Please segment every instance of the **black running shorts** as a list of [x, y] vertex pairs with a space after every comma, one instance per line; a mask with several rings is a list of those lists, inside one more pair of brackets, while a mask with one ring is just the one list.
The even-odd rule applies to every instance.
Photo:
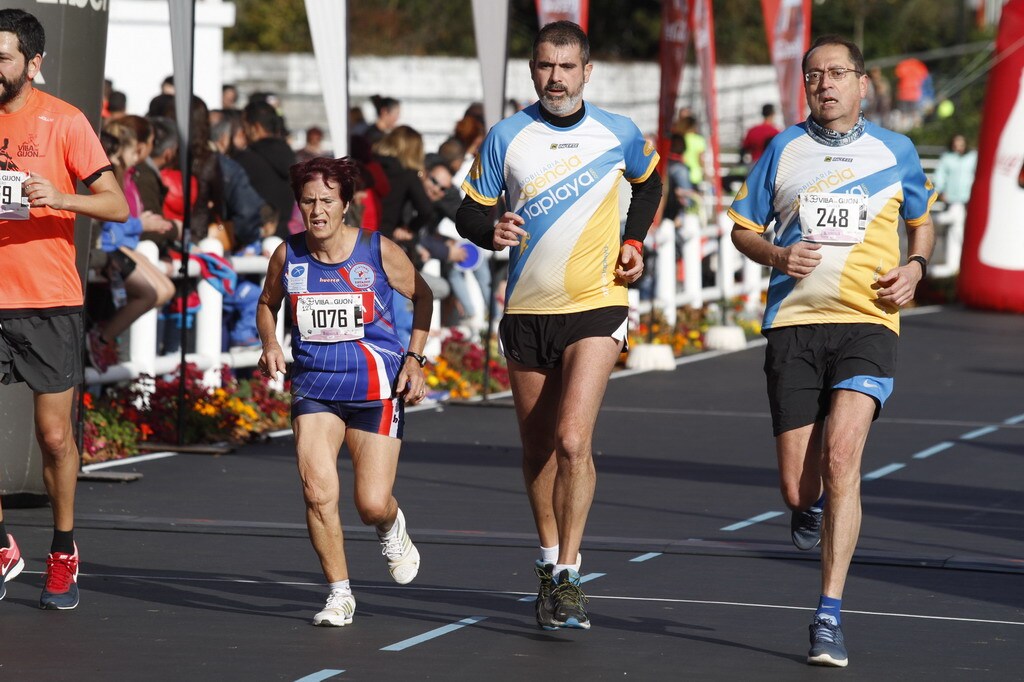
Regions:
[[852, 390], [871, 396], [876, 402], [875, 419], [892, 391], [897, 354], [898, 335], [883, 325], [867, 323], [798, 325], [766, 330], [767, 346], [764, 367], [775, 435], [823, 420], [829, 411], [832, 391], [837, 390]]
[[61, 393], [83, 381], [83, 329], [82, 314], [78, 312], [44, 317], [34, 316], [0, 320], [0, 383], [25, 382], [35, 393]]
[[499, 334], [502, 350], [505, 356], [526, 367], [548, 369], [559, 366], [565, 349], [570, 345], [584, 338], [609, 336], [624, 343], [623, 350], [627, 349], [627, 328], [628, 306], [612, 306], [574, 313], [542, 315], [534, 314], [506, 314], [499, 324]]

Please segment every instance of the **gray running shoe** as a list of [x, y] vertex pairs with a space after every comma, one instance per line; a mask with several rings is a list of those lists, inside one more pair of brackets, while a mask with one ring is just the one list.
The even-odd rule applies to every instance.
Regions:
[[537, 559], [535, 566], [535, 571], [539, 581], [539, 588], [537, 598], [535, 602], [535, 611], [537, 623], [540, 628], [547, 630], [554, 630], [558, 627], [553, 623], [554, 606], [550, 597], [552, 589], [552, 576], [553, 564], [546, 564]]
[[580, 587], [580, 576], [578, 572], [570, 568], [563, 571], [553, 580], [551, 592], [548, 602], [553, 613], [552, 622], [555, 627], [590, 630], [591, 625], [584, 606], [589, 601]]
[[813, 508], [805, 511], [793, 511], [791, 517], [791, 535], [793, 544], [800, 550], [810, 550], [819, 545], [823, 510]]
[[809, 627], [811, 649], [810, 647], [806, 662], [811, 665], [838, 667], [846, 667], [848, 663], [848, 656], [841, 627], [828, 619], [817, 617]]

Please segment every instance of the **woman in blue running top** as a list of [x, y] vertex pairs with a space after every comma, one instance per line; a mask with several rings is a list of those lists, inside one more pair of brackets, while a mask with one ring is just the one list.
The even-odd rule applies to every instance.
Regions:
[[[292, 393], [292, 422], [310, 537], [330, 587], [325, 607], [313, 617], [314, 625], [341, 626], [351, 623], [356, 603], [350, 589], [338, 504], [339, 500], [338, 454], [343, 442], [350, 450], [354, 472], [354, 502], [364, 524], [375, 526], [393, 579], [400, 584], [411, 582], [418, 572], [419, 554], [408, 535], [404, 518], [392, 493], [404, 424], [404, 405], [420, 403], [425, 394], [422, 353], [430, 325], [432, 294], [403, 251], [389, 239], [345, 224], [344, 217], [354, 195], [359, 172], [353, 160], [315, 158], [291, 167], [291, 183], [306, 229], [280, 245], [271, 258], [256, 316], [263, 349], [258, 368], [269, 377], [286, 371], [285, 355], [276, 337], [277, 314], [286, 299], [291, 311]], [[409, 348], [403, 348], [395, 333], [391, 304], [393, 290], [414, 301], [414, 322]]]

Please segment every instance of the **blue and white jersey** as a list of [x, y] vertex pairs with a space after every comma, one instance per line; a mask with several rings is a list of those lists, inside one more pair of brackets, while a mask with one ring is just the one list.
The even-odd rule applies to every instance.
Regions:
[[744, 183], [727, 214], [738, 225], [761, 234], [775, 220], [775, 244], [784, 248], [802, 239], [822, 243], [821, 260], [808, 277], [798, 280], [773, 269], [762, 328], [825, 323], [879, 323], [899, 333], [898, 310], [879, 305], [876, 280], [901, 262], [898, 229], [900, 217], [910, 230], [926, 222], [936, 194], [925, 174], [912, 142], [906, 137], [867, 122], [862, 135], [847, 144], [832, 147], [810, 136], [806, 122], [791, 126], [775, 137]]
[[281, 276], [292, 314], [293, 394], [325, 401], [365, 401], [391, 398], [395, 381], [404, 361], [404, 350], [395, 331], [391, 306], [393, 290], [383, 269], [379, 233], [360, 230], [351, 255], [341, 264], [329, 264], [318, 261], [309, 253], [304, 233], [293, 235], [287, 241], [285, 266]]
[[523, 217], [528, 234], [511, 253], [506, 293], [506, 313], [535, 314], [571, 313], [611, 306], [627, 305], [626, 286], [614, 277], [621, 246], [619, 200], [620, 177], [634, 183], [645, 181], [657, 166], [659, 156], [631, 120], [585, 103], [585, 115], [579, 123], [567, 128], [559, 128], [542, 119], [539, 102], [498, 123], [487, 136], [462, 189], [477, 203], [492, 207], [504, 192], [508, 208]]

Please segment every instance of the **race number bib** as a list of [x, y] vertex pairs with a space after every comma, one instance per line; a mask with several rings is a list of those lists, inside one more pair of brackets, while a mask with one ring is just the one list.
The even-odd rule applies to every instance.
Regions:
[[867, 221], [867, 197], [862, 195], [845, 194], [800, 193], [799, 198], [800, 205], [799, 212], [802, 236], [805, 241], [822, 244], [849, 245], [863, 243]]
[[28, 174], [17, 171], [0, 171], [0, 219], [7, 220], [27, 220], [29, 216], [29, 201], [22, 191], [23, 182], [27, 179]]
[[331, 343], [361, 339], [365, 334], [364, 325], [372, 320], [372, 294], [352, 293], [340, 294], [303, 294], [297, 296], [295, 309], [297, 325], [302, 339], [308, 342]]

